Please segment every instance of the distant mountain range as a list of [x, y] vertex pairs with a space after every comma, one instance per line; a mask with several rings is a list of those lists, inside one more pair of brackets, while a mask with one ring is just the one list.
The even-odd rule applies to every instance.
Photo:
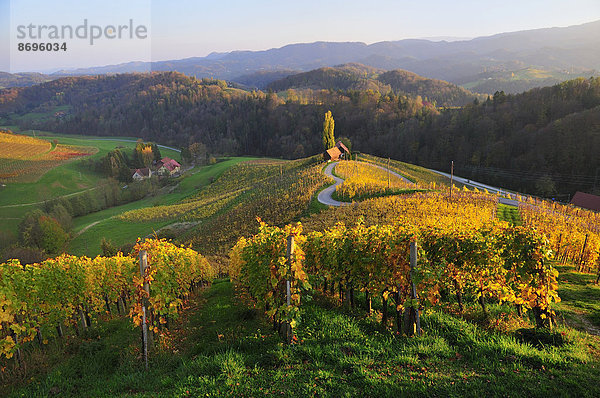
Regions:
[[[579, 76], [587, 77], [600, 74], [600, 21], [562, 28], [548, 28], [499, 34], [467, 40], [451, 41], [435, 41], [420, 39], [380, 42], [369, 45], [361, 42], [323, 42], [292, 44], [279, 48], [262, 51], [236, 51], [225, 53], [213, 53], [207, 56], [147, 63], [143, 62], [131, 62], [122, 64], [60, 71], [50, 75], [50, 79], [60, 76], [157, 71], [176, 71], [195, 77], [211, 77], [236, 82], [248, 87], [263, 89], [274, 81], [289, 75], [329, 66], [351, 63], [358, 63], [385, 70], [402, 69], [430, 78], [445, 80], [462, 86], [474, 92], [489, 93], [502, 90], [509, 93], [520, 92], [533, 87], [549, 85]], [[6, 85], [0, 76], [0, 87]]]

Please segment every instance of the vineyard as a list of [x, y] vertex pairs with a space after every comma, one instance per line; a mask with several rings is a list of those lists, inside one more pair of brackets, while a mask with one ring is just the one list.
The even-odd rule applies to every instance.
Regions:
[[[485, 389], [501, 396], [524, 395], [545, 396], [564, 388], [559, 380], [571, 379], [573, 395], [596, 395], [596, 339], [566, 326], [563, 310], [579, 310], [579, 300], [600, 297], [600, 290], [590, 282], [585, 286], [586, 298], [573, 295], [583, 288], [563, 277], [590, 280], [593, 275], [569, 271], [572, 263], [582, 272], [598, 272], [598, 215], [566, 206], [523, 198], [520, 208], [510, 212], [522, 225], [502, 221], [497, 196], [464, 188], [451, 190], [417, 169], [419, 192], [390, 175], [390, 186], [398, 190], [379, 197], [388, 187], [388, 173], [364, 163], [340, 162], [335, 170], [347, 180], [367, 181], [351, 206], [308, 211], [317, 191], [329, 182], [316, 158], [293, 161], [261, 160], [234, 164], [192, 194], [185, 190], [171, 194], [182, 199], [118, 214], [110, 222], [128, 225], [192, 221], [193, 228], [176, 236], [176, 242], [191, 245], [194, 250], [155, 239], [138, 242], [130, 255], [91, 258], [65, 255], [26, 267], [13, 261], [0, 266], [0, 276], [2, 367], [17, 368], [17, 355], [25, 362], [61, 341], [67, 341], [79, 333], [84, 348], [89, 346], [85, 336], [99, 334], [100, 354], [78, 353], [66, 362], [76, 370], [80, 362], [108, 355], [119, 346], [124, 359], [111, 359], [106, 371], [96, 368], [109, 383], [89, 372], [80, 380], [62, 367], [56, 373], [15, 391], [16, 395], [48, 395], [56, 385], [67, 395], [77, 395], [91, 383], [96, 395], [235, 396], [337, 396], [373, 391], [376, 396], [412, 392], [415, 396], [476, 394]], [[139, 326], [146, 324], [154, 341], [149, 372], [139, 372], [143, 364], [139, 343]], [[231, 281], [221, 280], [193, 295], [189, 288], [213, 279], [216, 273], [228, 272]], [[127, 320], [127, 327], [118, 333], [125, 342], [116, 344], [109, 336], [116, 324]], [[147, 251], [149, 269], [140, 275], [140, 252]]]
[[[461, 312], [465, 297], [476, 299], [486, 313], [486, 300], [516, 304], [520, 316], [525, 309], [533, 309], [538, 327], [553, 326], [551, 304], [560, 300], [557, 294], [557, 272], [550, 261], [551, 251], [548, 243], [544, 237], [522, 227], [510, 227], [503, 223], [497, 223], [490, 228], [464, 230], [449, 228], [410, 228], [401, 224], [365, 226], [360, 223], [351, 229], [340, 223], [333, 228], [300, 236], [301, 227], [280, 229], [262, 224], [260, 233], [248, 240], [241, 238], [231, 253], [231, 275], [277, 322], [288, 321], [297, 324], [297, 319], [291, 315], [299, 314], [300, 293], [298, 287], [320, 286], [323, 292], [339, 292], [339, 297], [354, 306], [354, 291], [365, 292], [369, 312], [371, 297], [383, 297], [384, 308], [389, 297], [394, 297], [395, 307], [400, 314], [410, 308], [418, 311], [421, 304], [434, 307], [441, 303], [442, 296], [454, 295]], [[294, 258], [285, 261], [286, 238], [294, 234], [299, 247]], [[281, 282], [291, 279], [293, 301], [282, 304]], [[409, 263], [409, 249], [411, 241], [417, 243], [419, 248], [419, 265], [413, 269]], [[384, 311], [382, 323], [387, 326], [387, 315]]]
[[580, 272], [598, 272], [600, 278], [600, 214], [588, 210], [546, 201], [530, 198], [519, 206], [520, 214], [524, 224], [535, 229], [546, 236], [550, 241], [557, 260], [564, 264], [568, 262], [576, 265]]
[[[228, 203], [226, 207], [203, 221], [201, 225], [181, 238], [182, 243], [190, 244], [199, 251], [209, 254], [225, 255], [240, 236], [249, 236], [258, 231], [258, 226], [255, 220], [258, 215], [266, 222], [280, 225], [297, 220], [306, 214], [310, 203], [318, 189], [328, 182], [328, 178], [322, 174], [320, 165], [314, 157], [290, 162], [248, 162], [234, 166], [225, 172], [215, 183], [199, 193], [198, 197], [189, 200], [204, 200], [208, 197], [222, 195], [227, 192], [244, 191], [235, 199]], [[193, 217], [193, 212], [187, 217]]]
[[336, 187], [334, 199], [347, 202], [363, 200], [369, 198], [411, 192], [415, 190], [415, 184], [409, 183], [395, 175], [380, 168], [367, 163], [354, 161], [345, 161], [337, 164], [335, 171], [338, 176], [345, 180], [342, 184]]
[[[137, 326], [141, 324], [144, 311], [142, 307], [147, 304], [149, 329], [159, 336], [168, 321], [176, 318], [191, 288], [198, 284], [211, 281], [214, 273], [207, 260], [191, 249], [176, 246], [165, 241], [149, 239], [143, 242], [138, 242], [129, 256], [102, 257], [90, 258], [65, 255], [36, 264], [22, 266], [16, 259], [0, 265], [0, 355], [10, 359], [17, 352], [18, 360], [22, 360], [20, 350], [23, 345], [36, 339], [40, 345], [48, 344], [48, 338], [64, 338], [68, 330], [80, 334], [95, 323], [109, 320], [114, 310], [128, 314]], [[147, 254], [148, 268], [141, 274], [137, 256], [143, 251]], [[149, 286], [149, 294], [144, 288], [145, 284]]]
[[19, 182], [35, 182], [44, 174], [51, 169], [74, 159], [80, 158], [94, 154], [98, 149], [88, 147], [67, 145], [51, 143], [47, 141], [27, 136], [0, 132], [0, 182], [8, 183]]
[[428, 169], [412, 164], [399, 161], [392, 159], [386, 159], [368, 154], [360, 154], [360, 161], [371, 163], [387, 168], [398, 173], [423, 188], [434, 187], [448, 187], [450, 183], [449, 179]]

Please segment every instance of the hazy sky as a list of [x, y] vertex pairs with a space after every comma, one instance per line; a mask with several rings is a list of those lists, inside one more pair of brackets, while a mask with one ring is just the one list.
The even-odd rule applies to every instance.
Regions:
[[[449, 36], [458, 37], [473, 37], [511, 31], [558, 26], [566, 26], [600, 20], [600, 0], [445, 0], [411, 1], [371, 0], [367, 1], [337, 0], [314, 0], [294, 1], [254, 0], [250, 1], [230, 0], [201, 1], [183, 0], [12, 0], [0, 0], [0, 70], [10, 71], [41, 70], [104, 65], [130, 61], [164, 60], [206, 55], [214, 51], [259, 50], [282, 46], [290, 43], [322, 41], [360, 41], [368, 43], [408, 38]], [[136, 25], [144, 25], [149, 30], [146, 39], [98, 39], [93, 46], [85, 39], [49, 40], [55, 42], [67, 42], [68, 51], [38, 53], [18, 51], [18, 42], [37, 42], [32, 39], [17, 39], [17, 25], [81, 25], [85, 19], [101, 28], [128, 24], [131, 18]]]

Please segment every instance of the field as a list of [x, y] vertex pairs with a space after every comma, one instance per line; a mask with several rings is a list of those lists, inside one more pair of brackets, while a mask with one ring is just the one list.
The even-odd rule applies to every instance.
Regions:
[[74, 338], [66, 344], [58, 342], [49, 344], [43, 351], [34, 347], [30, 353], [39, 360], [30, 372], [27, 384], [9, 384], [9, 396], [85, 395], [90, 396], [123, 395], [179, 397], [199, 396], [222, 397], [277, 395], [294, 397], [317, 396], [327, 397], [355, 396], [368, 391], [375, 396], [405, 395], [418, 396], [455, 396], [480, 397], [484, 390], [487, 396], [569, 396], [594, 397], [600, 394], [597, 360], [584, 361], [586, 346], [599, 347], [599, 340], [570, 329], [562, 329], [575, 344], [560, 354], [550, 347], [540, 349], [517, 341], [510, 336], [459, 318], [432, 313], [424, 315], [423, 322], [430, 332], [422, 338], [399, 337], [392, 331], [382, 331], [376, 318], [365, 317], [364, 311], [351, 312], [325, 297], [316, 297], [306, 306], [302, 325], [297, 331], [299, 343], [291, 346], [282, 345], [279, 337], [261, 315], [237, 296], [231, 282], [221, 280], [190, 300], [183, 317], [171, 327], [170, 346], [157, 346], [151, 353], [150, 371], [143, 371], [138, 357], [139, 331], [131, 329], [129, 319], [117, 319], [94, 327], [85, 339]]
[[338, 163], [334, 170], [335, 174], [345, 181], [337, 187], [333, 198], [337, 200], [347, 202], [364, 200], [364, 199], [405, 193], [414, 192], [417, 187], [414, 183], [406, 181], [399, 177], [369, 163], [353, 161], [344, 161]]
[[36, 182], [48, 171], [63, 164], [72, 160], [89, 156], [97, 152], [96, 148], [85, 146], [78, 146], [58, 144], [43, 140], [21, 135], [5, 133], [0, 132], [0, 183], [8, 184], [20, 182], [21, 183], [31, 183]]
[[[86, 167], [82, 167], [81, 161], [74, 161], [53, 168], [45, 173], [36, 183], [19, 183], [7, 184], [0, 198], [0, 206], [28, 203], [32, 203], [55, 197], [76, 193], [94, 187], [101, 176]], [[57, 140], [59, 145], [74, 146], [82, 146], [96, 148], [96, 152], [90, 158], [95, 159], [99, 158], [117, 147], [126, 150], [133, 150], [135, 146], [135, 139], [130, 139], [134, 142], [122, 141], [124, 138], [95, 137], [55, 134], [50, 132], [36, 131], [35, 134], [37, 138], [51, 143], [53, 140]], [[161, 154], [180, 161], [180, 153], [162, 148]], [[33, 131], [26, 131], [19, 134], [33, 135]]]
[[[450, 182], [447, 177], [440, 175], [420, 166], [415, 165], [391, 159], [386, 159], [367, 154], [360, 154], [359, 160], [376, 164], [387, 168], [389, 163], [389, 168], [394, 171], [423, 188], [432, 187], [430, 188], [449, 186]], [[462, 187], [462, 184], [455, 184], [455, 186]]]
[[[82, 158], [75, 157], [69, 161], [61, 160], [50, 160], [40, 163], [46, 168], [36, 166], [32, 175], [37, 175], [37, 180], [33, 182], [8, 182], [0, 187], [0, 231], [13, 236], [22, 217], [45, 200], [64, 196], [75, 195], [94, 189], [102, 176], [82, 164]], [[133, 150], [136, 142], [126, 142], [119, 138], [105, 138], [70, 135], [63, 135], [40, 131], [35, 131], [35, 140], [33, 136], [34, 132], [28, 131], [19, 133], [31, 137], [22, 139], [38, 143], [38, 153], [51, 148], [54, 140], [59, 141], [56, 150], [62, 148], [85, 147], [92, 155], [85, 158], [96, 159], [105, 155], [116, 147], [121, 147], [127, 150]], [[178, 152], [165, 149], [161, 149], [161, 154], [180, 161], [180, 156]], [[7, 165], [11, 160], [5, 161], [0, 159], [0, 169], [2, 164]], [[24, 161], [33, 166], [35, 161]], [[50, 158], [51, 151], [43, 155]]]
[[[218, 180], [219, 176], [232, 167], [241, 162], [252, 160], [252, 158], [232, 158], [210, 166], [198, 167], [189, 171], [180, 178], [173, 192], [164, 193], [120, 206], [114, 207], [74, 219], [74, 230], [76, 237], [71, 241], [68, 251], [72, 254], [94, 256], [101, 253], [100, 242], [104, 236], [117, 246], [135, 242], [136, 238], [152, 234], [161, 228], [177, 222], [177, 217], [146, 217], [132, 218], [136, 214], [143, 215], [147, 213], [153, 214], [157, 209], [167, 208], [196, 195], [209, 186], [211, 181]], [[91, 225], [83, 234], [79, 231]]]

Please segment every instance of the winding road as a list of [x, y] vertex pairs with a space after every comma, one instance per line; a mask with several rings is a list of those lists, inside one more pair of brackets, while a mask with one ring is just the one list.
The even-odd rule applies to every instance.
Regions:
[[[334, 179], [335, 183], [321, 191], [318, 196], [318, 201], [323, 204], [330, 206], [342, 206], [352, 204], [347, 202], [341, 202], [333, 199], [332, 196], [336, 189], [336, 187], [342, 184], [344, 180], [336, 176], [332, 173], [338, 162], [329, 163], [324, 170], [324, 174]], [[486, 190], [491, 193], [495, 193], [501, 195], [507, 195], [512, 198], [500, 197], [498, 203], [518, 207], [519, 203], [515, 195], [505, 190], [457, 176], [453, 176], [453, 180], [462, 184], [467, 185], [482, 190]], [[382, 166], [370, 163], [363, 163], [383, 170], [401, 179], [406, 183], [413, 184], [410, 180], [399, 174]], [[431, 169], [428, 170], [446, 177], [450, 179], [451, 178], [450, 174]]]
[[[344, 181], [344, 180], [332, 174], [333, 170], [338, 163], [339, 162], [331, 162], [324, 170], [324, 174], [334, 179], [335, 183], [321, 191], [318, 196], [318, 201], [323, 204], [330, 206], [340, 206], [349, 205], [352, 203], [346, 202], [341, 202], [333, 199], [332, 196], [335, 191], [337, 186], [341, 185]], [[405, 182], [409, 184], [415, 184], [403, 176], [384, 167], [370, 163], [361, 162], [364, 164], [372, 166], [383, 170], [399, 178]]]
[[318, 196], [318, 201], [323, 204], [330, 206], [339, 206], [348, 205], [351, 203], [345, 202], [341, 202], [333, 199], [332, 195], [335, 191], [337, 186], [341, 185], [344, 181], [344, 180], [332, 174], [333, 168], [337, 165], [337, 161], [329, 164], [324, 170], [324, 174], [334, 179], [335, 183], [321, 191]]

